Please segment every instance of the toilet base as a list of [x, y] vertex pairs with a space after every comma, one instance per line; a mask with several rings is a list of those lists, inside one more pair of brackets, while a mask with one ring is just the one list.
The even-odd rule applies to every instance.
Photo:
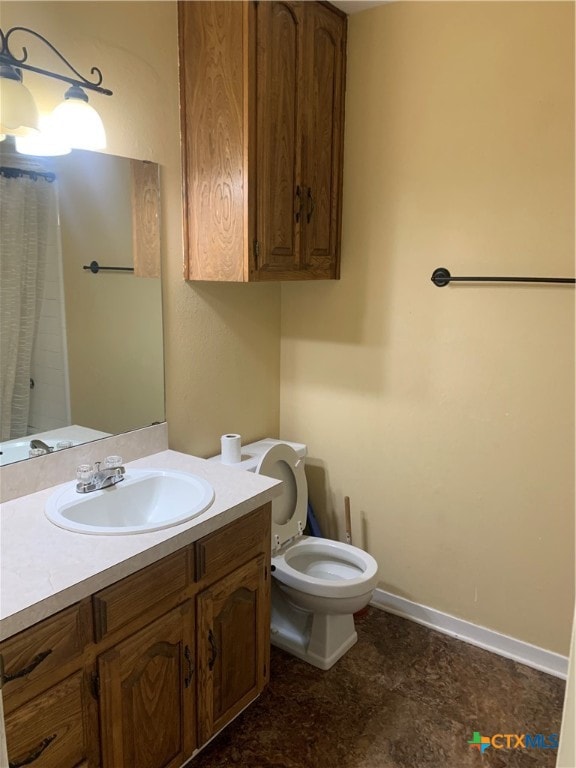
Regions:
[[273, 589], [271, 624], [271, 644], [322, 670], [328, 670], [358, 641], [352, 614], [329, 615], [308, 613], [297, 608], [289, 603], [278, 589]]

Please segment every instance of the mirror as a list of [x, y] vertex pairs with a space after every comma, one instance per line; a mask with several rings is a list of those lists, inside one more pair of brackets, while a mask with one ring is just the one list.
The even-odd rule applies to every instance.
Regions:
[[[17, 155], [7, 141], [0, 142], [0, 288], [3, 308], [0, 369], [13, 371], [9, 381], [2, 372], [0, 465], [29, 457], [31, 438], [40, 439], [51, 448], [57, 449], [160, 422], [165, 419], [159, 227], [159, 170], [157, 164], [79, 150], [62, 157], [42, 158]], [[4, 358], [27, 333], [29, 338], [23, 361]], [[7, 253], [16, 249], [12, 265]]]

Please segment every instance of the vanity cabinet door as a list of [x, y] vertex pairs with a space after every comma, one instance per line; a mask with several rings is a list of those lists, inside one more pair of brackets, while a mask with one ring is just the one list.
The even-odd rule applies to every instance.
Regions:
[[178, 768], [191, 756], [196, 746], [194, 658], [194, 602], [189, 600], [98, 657], [100, 690], [101, 746], [103, 768]]
[[80, 765], [95, 768], [98, 764], [96, 735], [92, 726], [95, 719], [91, 717], [93, 705], [86, 680], [82, 672], [78, 672], [16, 709], [6, 717], [5, 726], [10, 768], [17, 768], [30, 765], [36, 768], [75, 768]]
[[198, 705], [199, 744], [205, 743], [262, 691], [269, 678], [270, 577], [269, 559], [260, 555], [197, 595]]
[[82, 655], [92, 633], [89, 600], [84, 600], [48, 618], [8, 639], [0, 644], [0, 683], [3, 694], [5, 711], [9, 712], [18, 707], [27, 700], [64, 678], [82, 664]]

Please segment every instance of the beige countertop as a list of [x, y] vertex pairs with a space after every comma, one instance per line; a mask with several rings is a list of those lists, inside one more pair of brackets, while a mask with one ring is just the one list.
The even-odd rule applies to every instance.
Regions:
[[211, 483], [215, 492], [215, 501], [204, 513], [186, 523], [150, 533], [106, 536], [74, 533], [60, 528], [50, 522], [44, 514], [45, 503], [52, 493], [64, 484], [5, 502], [2, 506], [0, 517], [0, 640], [5, 639], [89, 595], [218, 529], [270, 501], [281, 493], [281, 483], [269, 478], [169, 450], [129, 462], [126, 467], [141, 468], [170, 469], [196, 474]]

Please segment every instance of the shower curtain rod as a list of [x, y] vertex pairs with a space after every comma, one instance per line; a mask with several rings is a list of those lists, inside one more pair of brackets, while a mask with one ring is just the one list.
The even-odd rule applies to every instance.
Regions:
[[4, 166], [0, 166], [0, 175], [10, 178], [16, 178], [24, 176], [28, 176], [35, 180], [42, 178], [49, 182], [52, 182], [56, 180], [56, 174], [51, 172], [45, 172], [36, 170]]
[[443, 287], [447, 285], [451, 282], [504, 282], [527, 283], [576, 284], [576, 278], [546, 277], [521, 277], [499, 276], [452, 276], [448, 269], [444, 268], [436, 268], [432, 274], [431, 281], [438, 287]]

